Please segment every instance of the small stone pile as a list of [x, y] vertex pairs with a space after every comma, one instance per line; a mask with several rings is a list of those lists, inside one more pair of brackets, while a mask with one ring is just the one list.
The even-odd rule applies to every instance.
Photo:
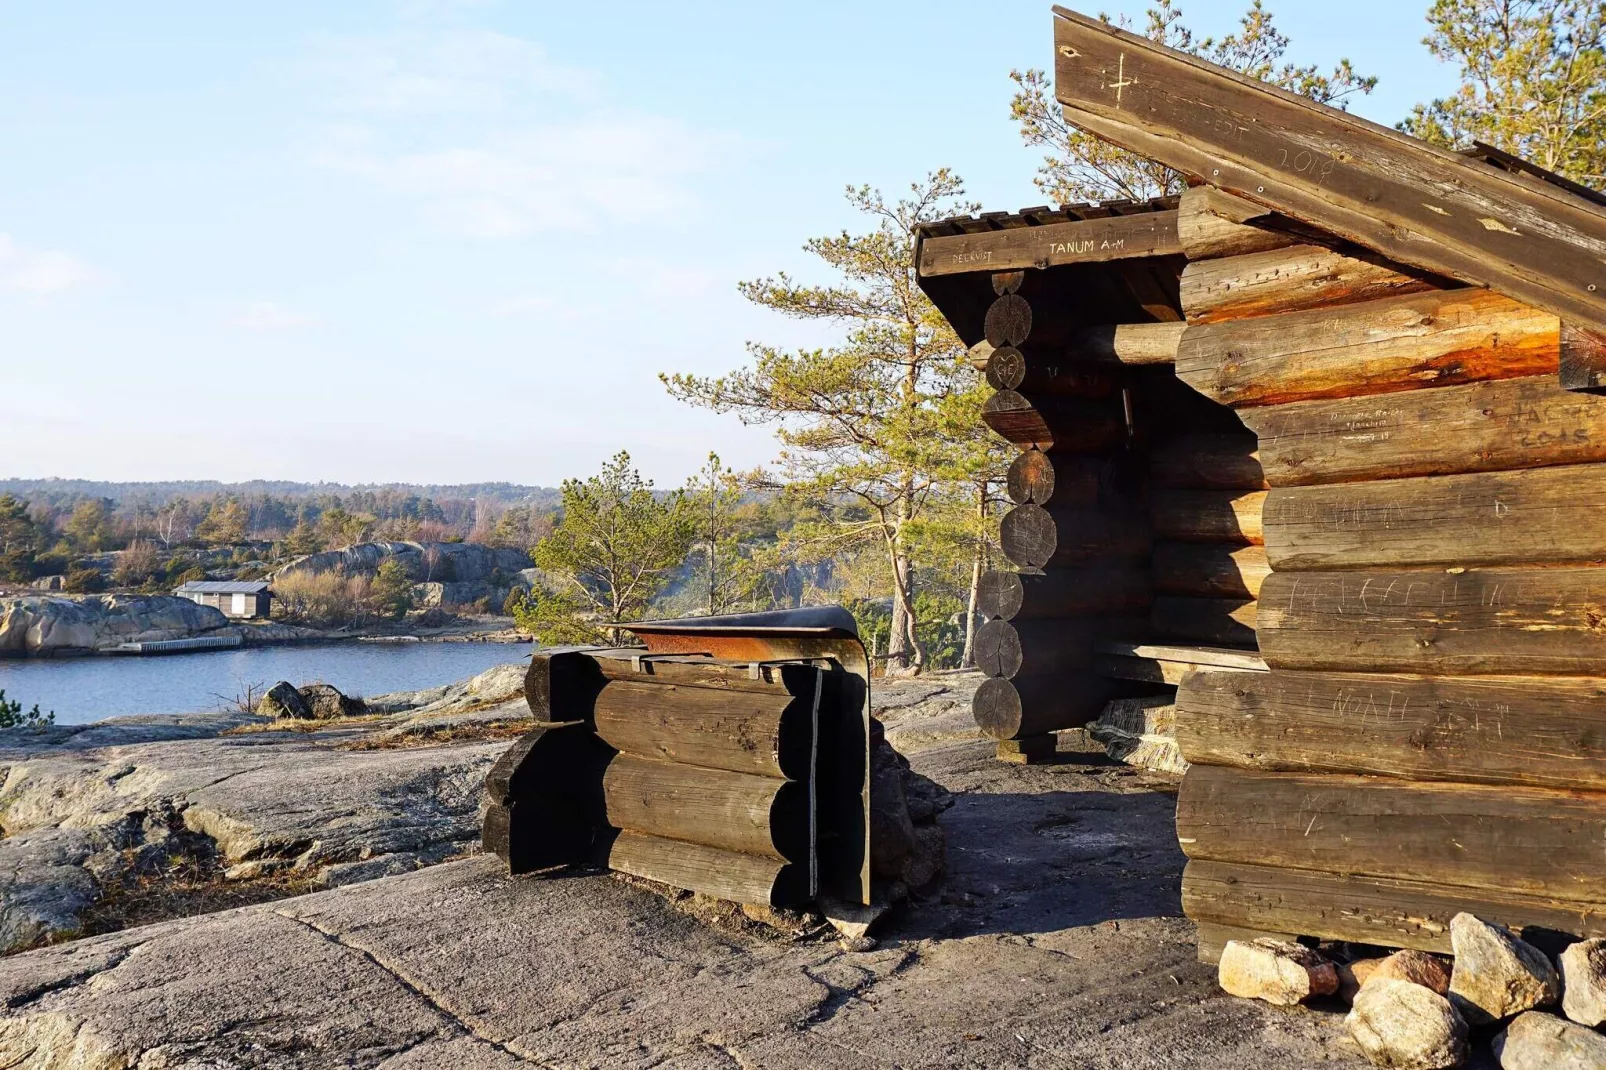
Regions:
[[1311, 948], [1274, 939], [1228, 942], [1220, 960], [1219, 982], [1227, 993], [1286, 1007], [1333, 995], [1351, 1006], [1345, 1022], [1361, 1051], [1374, 1065], [1402, 1070], [1447, 1070], [1467, 1064], [1474, 1044], [1487, 1038], [1502, 1070], [1606, 1070], [1606, 1035], [1599, 1030], [1606, 1021], [1606, 940], [1594, 939], [1572, 944], [1559, 956], [1559, 968], [1545, 953], [1503, 927], [1462, 912], [1451, 921], [1452, 961], [1414, 949], [1337, 964]]
[[367, 712], [362, 700], [345, 695], [332, 685], [317, 682], [298, 688], [286, 681], [279, 681], [263, 695], [256, 708], [258, 714], [280, 720], [332, 720], [344, 717], [361, 715]]

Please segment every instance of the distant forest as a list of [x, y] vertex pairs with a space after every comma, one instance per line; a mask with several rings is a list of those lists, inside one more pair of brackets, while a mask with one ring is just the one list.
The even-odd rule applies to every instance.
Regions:
[[132, 482], [112, 482], [62, 478], [28, 479], [0, 479], [0, 492], [58, 508], [71, 506], [84, 499], [107, 499], [115, 505], [136, 501], [145, 509], [160, 509], [176, 499], [196, 499], [216, 497], [298, 499], [359, 494], [387, 498], [414, 497], [439, 501], [489, 501], [501, 505], [557, 505], [560, 492], [555, 488], [499, 483], [444, 485], [393, 483], [343, 484], [264, 480], [229, 483], [211, 480]]

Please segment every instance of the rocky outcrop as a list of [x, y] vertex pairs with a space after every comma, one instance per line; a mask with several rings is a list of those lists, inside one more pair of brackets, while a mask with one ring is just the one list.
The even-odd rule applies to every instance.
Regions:
[[499, 579], [504, 586], [511, 586], [522, 571], [531, 568], [531, 560], [525, 551], [467, 543], [425, 543], [396, 541], [364, 543], [298, 558], [275, 572], [273, 578], [299, 573], [313, 574], [336, 571], [349, 575], [372, 574], [387, 560], [399, 561], [415, 583], [489, 584]]
[[111, 594], [79, 598], [56, 596], [31, 596], [0, 600], [0, 656], [44, 656], [90, 653], [128, 643], [188, 638], [223, 631], [230, 623], [219, 610], [178, 597]]
[[1127, 764], [1160, 772], [1182, 775], [1187, 772], [1188, 764], [1183, 758], [1176, 737], [1176, 708], [1174, 700], [1167, 698], [1135, 698], [1115, 700], [1107, 705], [1098, 719], [1088, 726], [1089, 735], [1104, 746], [1109, 757]]

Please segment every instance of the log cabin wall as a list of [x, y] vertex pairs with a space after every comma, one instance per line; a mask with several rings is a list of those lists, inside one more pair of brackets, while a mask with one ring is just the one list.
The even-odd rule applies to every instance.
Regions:
[[1177, 350], [1176, 375], [1208, 399], [1233, 407], [1257, 439], [1265, 492], [1256, 633], [1269, 673], [1191, 673], [1180, 683], [1177, 734], [1190, 768], [1179, 796], [1178, 832], [1189, 860], [1183, 884], [1184, 911], [1200, 924], [1202, 957], [1246, 931], [1448, 951], [1449, 918], [1462, 909], [1518, 927], [1606, 935], [1606, 529], [1606, 399], [1562, 388], [1558, 369], [1591, 340], [1553, 316], [1483, 289], [1463, 288], [1360, 253], [1230, 221], [1231, 200], [1203, 187], [1185, 196], [1181, 215], [1217, 237], [1190, 245], [1180, 292], [1188, 323]]

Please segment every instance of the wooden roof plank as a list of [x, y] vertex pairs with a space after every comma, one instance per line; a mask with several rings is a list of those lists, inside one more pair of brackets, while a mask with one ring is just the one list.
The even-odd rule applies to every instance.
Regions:
[[1491, 288], [1584, 326], [1606, 331], [1606, 209], [1557, 187], [1524, 181], [1514, 175], [1153, 43], [1105, 23], [1056, 6], [1056, 94], [1070, 122], [1096, 136], [1203, 179], [1210, 184], [1347, 239], [1400, 262]]
[[1114, 216], [947, 236], [928, 236], [920, 244], [920, 275], [927, 276], [983, 271], [990, 272], [1167, 255], [1182, 255], [1177, 229], [1178, 212], [1172, 210], [1124, 216]]

